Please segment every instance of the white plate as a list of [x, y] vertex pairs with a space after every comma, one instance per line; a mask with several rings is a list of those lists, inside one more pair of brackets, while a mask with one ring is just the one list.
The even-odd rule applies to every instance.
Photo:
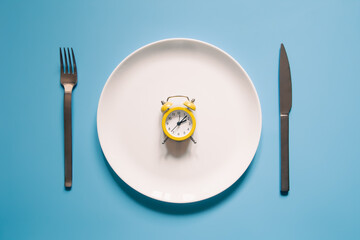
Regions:
[[[226, 189], [239, 179], [253, 159], [260, 139], [261, 129], [261, 109], [256, 91], [248, 75], [232, 57], [217, 47], [201, 41], [189, 39], [167, 39], [144, 46], [131, 54], [117, 66], [109, 78], [102, 92], [99, 102], [97, 116], [98, 135], [103, 152], [110, 165], [119, 177], [135, 190], [149, 197], [166, 202], [185, 203], [203, 200], [218, 194]], [[161, 100], [166, 100], [167, 96], [180, 94], [195, 98], [197, 126], [194, 134], [197, 144], [193, 144], [190, 140], [182, 142], [176, 142], [169, 140], [163, 145], [164, 136], [161, 126], [162, 113], [160, 112]]]

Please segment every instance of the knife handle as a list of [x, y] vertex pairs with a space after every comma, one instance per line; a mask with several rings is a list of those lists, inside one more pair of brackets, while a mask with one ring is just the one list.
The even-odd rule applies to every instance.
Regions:
[[281, 192], [285, 192], [285, 193], [289, 191], [289, 115], [287, 114], [281, 114]]
[[67, 188], [71, 188], [72, 184], [72, 128], [71, 107], [71, 99], [72, 91], [65, 91], [64, 98], [64, 139], [65, 155], [64, 153], [65, 159], [65, 187]]

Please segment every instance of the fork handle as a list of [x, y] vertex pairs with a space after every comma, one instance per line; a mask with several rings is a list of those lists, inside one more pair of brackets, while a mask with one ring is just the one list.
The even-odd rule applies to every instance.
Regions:
[[72, 184], [72, 125], [71, 108], [71, 104], [72, 88], [71, 90], [67, 89], [65, 89], [64, 98], [64, 141], [65, 155], [64, 153], [65, 161], [65, 187], [67, 188], [71, 188]]

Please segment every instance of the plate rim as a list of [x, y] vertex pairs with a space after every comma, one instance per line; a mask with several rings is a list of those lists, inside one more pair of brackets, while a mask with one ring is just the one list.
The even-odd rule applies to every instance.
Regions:
[[[156, 41], [147, 44], [139, 48], [132, 52], [119, 63], [111, 73], [107, 79], [105, 84], [101, 92], [98, 104], [96, 116], [97, 135], [102, 152], [107, 162], [116, 175], [133, 190], [151, 199], [162, 202], [166, 203], [183, 204], [199, 202], [212, 198], [220, 194], [235, 184], [243, 175], [248, 169], [254, 158], [259, 147], [260, 142], [262, 133], [262, 111], [259, 96], [257, 92], [253, 82], [246, 71], [244, 69], [231, 55], [218, 47], [209, 43], [200, 40], [189, 38], [168, 38]], [[155, 197], [137, 189], [120, 177], [112, 165], [109, 161], [107, 155], [104, 150], [103, 146], [101, 142], [99, 128], [99, 111], [105, 89], [109, 83], [109, 81], [117, 71], [127, 60], [141, 51], [152, 46], [166, 42], [170, 42], [172, 41], [184, 41], [196, 43], [205, 45], [218, 51], [225, 55], [240, 68], [248, 79], [250, 83], [252, 89], [256, 96], [257, 107], [259, 110], [259, 129], [258, 140], [255, 149], [251, 155], [251, 159], [242, 173], [228, 186], [222, 189], [216, 193], [210, 196], [197, 198], [195, 200], [187, 201], [168, 201], [161, 199]]]

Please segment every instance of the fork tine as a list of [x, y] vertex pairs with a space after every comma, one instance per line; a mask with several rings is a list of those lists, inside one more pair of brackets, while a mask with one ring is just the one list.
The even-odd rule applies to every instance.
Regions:
[[65, 48], [63, 48], [64, 53], [65, 65], [65, 71], [63, 72], [68, 73], [68, 69], [67, 56]]
[[73, 72], [72, 64], [70, 52], [68, 47], [67, 49], [68, 55], [69, 60], [68, 58], [69, 62], [69, 73], [72, 74]]
[[75, 58], [73, 50], [73, 48], [71, 48], [72, 56], [74, 71], [74, 73], [77, 74], [77, 70]]
[[61, 68], [61, 73], [64, 73], [64, 71], [63, 58], [61, 48], [59, 48], [60, 52], [60, 60], [61, 66], [60, 64]]

